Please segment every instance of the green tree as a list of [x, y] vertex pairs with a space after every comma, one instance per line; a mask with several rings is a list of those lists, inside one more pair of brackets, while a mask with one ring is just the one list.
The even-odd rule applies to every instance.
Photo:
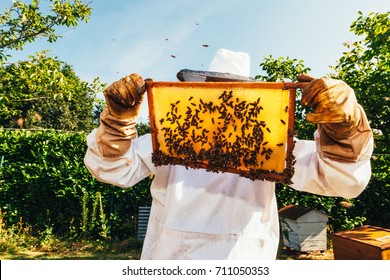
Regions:
[[48, 50], [29, 57], [29, 60], [16, 63], [7, 62], [10, 56], [7, 52], [14, 50], [23, 50], [25, 45], [39, 39], [45, 39], [52, 43], [61, 37], [60, 30], [64, 33], [64, 29], [77, 26], [80, 21], [88, 22], [91, 13], [90, 2], [85, 3], [81, 0], [50, 0], [42, 2], [38, 0], [32, 0], [30, 4], [26, 4], [27, 1], [13, 1], [11, 7], [5, 10], [0, 16], [0, 126], [7, 127], [34, 128], [47, 128], [82, 131], [88, 131], [97, 124], [94, 118], [94, 110], [101, 105], [95, 96], [104, 87], [97, 78], [91, 83], [84, 82], [75, 74], [71, 66], [48, 55]]
[[8, 65], [0, 69], [0, 126], [6, 127], [29, 128], [47, 128], [80, 131], [90, 131], [95, 125], [93, 112], [97, 93], [101, 91], [102, 87], [98, 79], [91, 83], [84, 82], [75, 74], [71, 66], [65, 63], [47, 55], [47, 51], [30, 57], [30, 60]]
[[303, 60], [293, 59], [287, 56], [286, 58], [282, 57], [276, 59], [271, 55], [268, 57], [264, 57], [264, 61], [260, 65], [261, 69], [265, 72], [266, 75], [258, 75], [254, 78], [263, 81], [274, 82], [283, 81], [281, 82], [288, 81], [296, 81], [296, 77], [300, 74], [306, 74], [312, 69], [305, 67]]
[[363, 106], [370, 121], [372, 128], [378, 129], [381, 133], [382, 137], [377, 138], [376, 141], [382, 151], [390, 151], [390, 97], [389, 93], [390, 83], [390, 12], [384, 13], [371, 13], [365, 16], [359, 11], [359, 17], [351, 24], [351, 31], [362, 39], [353, 42], [345, 43], [347, 50], [339, 60], [337, 65], [334, 68], [335, 72], [334, 76], [347, 82], [355, 91], [360, 104]]
[[[335, 73], [328, 76], [343, 80], [354, 89], [359, 103], [364, 108], [372, 128], [376, 129], [380, 132], [375, 138], [376, 145], [372, 162], [372, 177], [367, 189], [357, 198], [349, 200], [351, 208], [344, 208], [339, 205], [343, 198], [324, 197], [308, 194], [304, 195], [284, 185], [278, 184], [277, 192], [279, 207], [292, 203], [321, 209], [332, 217], [331, 224], [334, 231], [353, 228], [360, 225], [364, 222], [378, 226], [389, 227], [390, 215], [388, 209], [390, 201], [390, 170], [389, 155], [390, 143], [389, 135], [390, 113], [389, 106], [390, 98], [389, 94], [390, 82], [390, 12], [384, 13], [371, 13], [365, 16], [360, 11], [358, 18], [351, 25], [351, 31], [361, 38], [355, 42], [345, 43], [347, 50], [339, 60], [337, 65], [333, 67]], [[259, 80], [275, 81], [294, 80], [297, 74], [305, 73], [310, 69], [303, 67], [303, 61], [287, 58], [275, 59], [271, 56], [263, 61], [260, 65], [267, 74], [256, 76]], [[296, 128], [299, 138], [311, 138], [315, 127], [305, 124], [304, 118], [307, 108], [300, 107], [298, 95], [296, 111]]]
[[[45, 38], [50, 42], [54, 42], [62, 36], [55, 29], [62, 26], [67, 27], [73, 27], [77, 26], [80, 20], [88, 22], [91, 12], [91, 8], [80, 0], [52, 0], [44, 1], [44, 7], [41, 6], [41, 1], [37, 0], [33, 0], [30, 4], [26, 4], [21, 1], [13, 1], [11, 7], [5, 10], [0, 16], [0, 62], [6, 60], [7, 57], [6, 52], [10, 50], [22, 50], [25, 45], [34, 41], [39, 38]], [[43, 14], [42, 11], [48, 11], [48, 14]]]
[[[264, 61], [260, 65], [261, 69], [265, 72], [265, 75], [258, 75], [254, 78], [263, 81], [274, 82], [297, 81], [296, 78], [299, 74], [307, 74], [311, 69], [305, 66], [303, 60], [299, 60], [294, 58], [292, 59], [289, 57], [280, 57], [276, 59], [271, 55], [268, 57], [264, 57]], [[312, 139], [316, 126], [305, 121], [305, 116], [308, 110], [308, 108], [303, 107], [300, 102], [301, 92], [299, 88], [297, 91], [297, 95], [295, 113], [295, 129], [297, 136], [301, 139]]]
[[355, 35], [359, 36], [359, 40], [354, 42], [344, 43], [347, 49], [334, 68], [335, 72], [334, 76], [345, 81], [355, 90], [358, 101], [364, 108], [372, 128], [377, 130], [378, 134], [374, 134], [375, 143], [374, 156], [372, 160], [372, 176], [368, 187], [355, 201], [355, 206], [351, 211], [362, 214], [367, 218], [367, 222], [371, 223], [375, 222], [375, 225], [386, 227], [390, 227], [390, 214], [388, 210], [390, 203], [390, 115], [390, 97], [389, 93], [390, 83], [390, 12], [384, 13], [370, 13], [366, 16], [359, 12], [358, 18], [351, 25], [351, 30]]

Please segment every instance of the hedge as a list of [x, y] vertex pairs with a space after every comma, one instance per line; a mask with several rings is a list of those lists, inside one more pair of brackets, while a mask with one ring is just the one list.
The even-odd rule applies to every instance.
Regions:
[[83, 160], [86, 150], [86, 134], [49, 131], [0, 130], [0, 155], [3, 159], [0, 171], [0, 206], [8, 224], [13, 224], [22, 221], [32, 226], [34, 232], [42, 232], [50, 227], [56, 235], [71, 237], [91, 237], [108, 236], [120, 239], [136, 235], [136, 218], [138, 206], [150, 204], [151, 199], [149, 191], [150, 179], [146, 179], [132, 188], [124, 189], [100, 182], [93, 178], [84, 165]]

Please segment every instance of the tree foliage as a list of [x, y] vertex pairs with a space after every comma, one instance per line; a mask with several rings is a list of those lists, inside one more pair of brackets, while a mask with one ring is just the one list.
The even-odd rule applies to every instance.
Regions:
[[358, 101], [364, 108], [372, 128], [377, 130], [378, 134], [374, 134], [375, 144], [374, 155], [372, 159], [372, 176], [368, 187], [355, 201], [355, 206], [353, 210], [362, 214], [366, 217], [368, 223], [377, 222], [379, 226], [389, 227], [390, 215], [388, 210], [390, 201], [390, 108], [390, 97], [389, 93], [390, 83], [390, 12], [382, 13], [370, 13], [366, 16], [360, 12], [357, 19], [351, 25], [351, 31], [358, 36], [360, 36], [360, 40], [353, 42], [345, 43], [347, 50], [339, 60], [337, 65], [334, 68], [335, 72], [334, 76], [345, 81], [355, 90]]
[[254, 78], [263, 81], [274, 82], [283, 81], [281, 82], [288, 81], [296, 81], [296, 77], [300, 74], [306, 74], [312, 69], [305, 67], [303, 60], [299, 60], [294, 58], [292, 59], [287, 56], [286, 58], [280, 57], [276, 59], [271, 55], [268, 57], [264, 57], [264, 61], [260, 65], [261, 69], [267, 74], [265, 75], [256, 75]]
[[[258, 75], [254, 77], [257, 79], [263, 81], [274, 82], [297, 81], [297, 76], [301, 74], [307, 74], [311, 69], [305, 66], [303, 60], [299, 60], [294, 58], [286, 57], [280, 57], [276, 59], [270, 55], [269, 57], [265, 57], [263, 61], [260, 65], [261, 69], [265, 72], [265, 75]], [[302, 106], [300, 102], [301, 93], [300, 89], [297, 89], [297, 93], [295, 113], [295, 129], [297, 136], [301, 139], [312, 139], [316, 126], [312, 124], [305, 121], [305, 116], [309, 109]]]
[[97, 122], [95, 110], [99, 110], [99, 101], [96, 96], [103, 86], [97, 78], [91, 83], [82, 81], [75, 73], [70, 65], [53, 57], [46, 51], [30, 56], [28, 60], [15, 63], [7, 62], [10, 56], [6, 53], [11, 50], [22, 50], [25, 45], [41, 38], [47, 39], [51, 43], [62, 37], [58, 29], [78, 26], [79, 21], [88, 21], [91, 11], [89, 4], [79, 0], [50, 0], [42, 2], [38, 0], [32, 0], [30, 4], [25, 4], [26, 1], [13, 1], [12, 6], [0, 14], [0, 126], [4, 127], [33, 128], [46, 128], [81, 131], [89, 131]]
[[[73, 27], [77, 26], [80, 20], [88, 22], [91, 12], [91, 8], [81, 0], [50, 0], [42, 2], [46, 5], [42, 7], [40, 0], [33, 0], [30, 4], [26, 4], [21, 1], [13, 1], [12, 6], [4, 11], [0, 16], [0, 62], [6, 59], [6, 50], [22, 50], [25, 45], [34, 41], [39, 38], [45, 38], [50, 42], [54, 42], [62, 36], [55, 29], [61, 26], [68, 27]], [[41, 11], [49, 11], [46, 15]]]
[[378, 129], [382, 134], [382, 138], [377, 138], [377, 143], [382, 147], [382, 151], [390, 151], [390, 96], [389, 92], [390, 84], [390, 12], [384, 13], [371, 13], [365, 16], [360, 12], [357, 20], [352, 23], [351, 30], [354, 34], [358, 35], [361, 39], [354, 42], [345, 43], [347, 50], [339, 60], [337, 66], [334, 67], [335, 72], [334, 76], [347, 82], [355, 91], [360, 104], [364, 107], [372, 128]]
[[94, 125], [94, 118], [93, 111], [97, 93], [101, 91], [102, 86], [97, 78], [93, 83], [84, 82], [76, 75], [71, 66], [65, 63], [47, 55], [47, 51], [30, 57], [30, 60], [8, 65], [0, 69], [0, 126], [6, 127], [29, 128], [47, 128], [80, 131], [90, 131]]

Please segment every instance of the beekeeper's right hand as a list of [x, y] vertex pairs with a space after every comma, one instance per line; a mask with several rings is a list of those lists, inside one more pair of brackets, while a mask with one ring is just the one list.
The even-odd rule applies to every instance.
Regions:
[[133, 73], [113, 83], [105, 90], [104, 94], [107, 105], [111, 115], [119, 119], [129, 119], [134, 118], [138, 115], [140, 106], [143, 100], [145, 91], [145, 83], [143, 79], [140, 75]]
[[139, 112], [141, 103], [142, 103], [146, 89], [144, 81], [140, 75], [133, 73], [113, 83], [105, 90], [104, 94], [106, 102], [106, 106], [100, 116], [100, 125], [96, 134], [96, 138], [99, 150], [103, 157], [115, 158], [123, 155], [131, 148], [131, 140], [137, 136], [137, 132], [135, 128], [136, 121], [135, 120]]

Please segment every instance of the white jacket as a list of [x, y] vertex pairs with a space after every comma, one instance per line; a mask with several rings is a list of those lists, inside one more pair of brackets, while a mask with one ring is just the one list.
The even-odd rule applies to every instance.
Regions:
[[[199, 169], [187, 169], [182, 166], [165, 166], [155, 167], [151, 160], [152, 145], [150, 135], [145, 135], [133, 140], [131, 149], [120, 158], [112, 159], [102, 157], [96, 143], [96, 129], [87, 138], [88, 148], [85, 158], [85, 165], [98, 180], [125, 188], [130, 187], [150, 175], [154, 175], [151, 190], [153, 201], [141, 259], [276, 259], [279, 240], [279, 225], [275, 189], [275, 183], [266, 181], [254, 181], [229, 173], [214, 173]], [[356, 163], [342, 163], [323, 158], [317, 153], [316, 142], [297, 140], [294, 151], [296, 161], [292, 187], [297, 190], [321, 195], [351, 198], [358, 196], [367, 185], [371, 175], [370, 159], [373, 148], [372, 138], [366, 147], [363, 157]], [[315, 134], [315, 140], [319, 135]]]

